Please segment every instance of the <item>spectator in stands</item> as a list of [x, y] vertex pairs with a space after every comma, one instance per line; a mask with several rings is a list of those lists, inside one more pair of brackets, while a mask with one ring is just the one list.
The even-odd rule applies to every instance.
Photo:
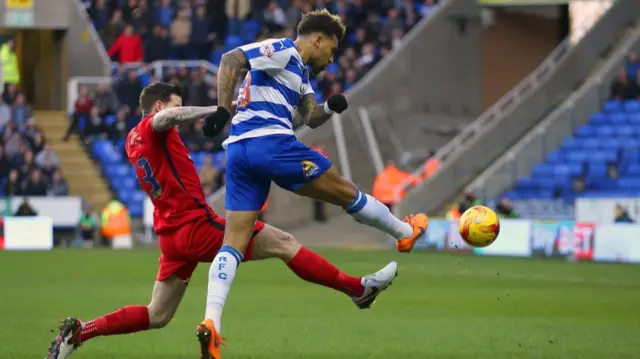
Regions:
[[49, 184], [51, 180], [52, 180], [54, 172], [56, 171], [57, 167], [50, 158], [46, 158], [42, 164], [43, 165], [38, 165], [38, 166], [41, 171], [42, 176]]
[[37, 153], [35, 160], [36, 165], [43, 167], [47, 161], [51, 162], [54, 167], [60, 167], [60, 161], [58, 156], [53, 150], [53, 145], [50, 141], [46, 141], [44, 147], [41, 151]]
[[135, 70], [131, 70], [126, 73], [126, 78], [122, 80], [118, 81], [115, 89], [116, 95], [120, 103], [127, 106], [131, 109], [138, 108], [138, 100], [143, 88], [142, 84]]
[[610, 89], [611, 99], [619, 100], [623, 100], [627, 99], [631, 97], [632, 87], [626, 70], [624, 68], [620, 70], [618, 75], [613, 81]]
[[40, 169], [36, 168], [31, 171], [31, 172], [29, 177], [26, 182], [24, 192], [25, 195], [34, 196], [46, 196], [48, 187], [46, 179], [42, 177]]
[[130, 63], [139, 63], [143, 61], [144, 57], [144, 50], [141, 37], [135, 33], [133, 26], [129, 25], [126, 25], [123, 33], [109, 49], [108, 53], [110, 57], [118, 56], [117, 58], [119, 62], [123, 64]]
[[27, 137], [27, 139], [30, 143], [31, 148], [36, 155], [43, 151], [46, 147], [46, 143], [45, 138], [43, 132], [36, 128], [35, 119], [31, 118], [28, 124], [27, 128], [24, 133]]
[[616, 204], [615, 209], [615, 215], [614, 222], [617, 223], [634, 223], [634, 222], [630, 216], [626, 208], [619, 204]]
[[20, 82], [20, 74], [18, 64], [18, 59], [15, 50], [15, 41], [12, 39], [10, 39], [0, 46], [0, 62], [2, 74], [4, 90], [6, 92], [8, 91], [9, 85], [17, 86]]
[[199, 171], [199, 175], [202, 186], [208, 186], [212, 188], [215, 186], [218, 173], [217, 169], [213, 165], [213, 159], [211, 155], [206, 155], [204, 159], [203, 163]]
[[519, 218], [518, 214], [513, 207], [511, 201], [507, 198], [503, 198], [496, 207], [496, 211], [497, 213], [500, 217], [511, 218]]
[[132, 17], [130, 23], [133, 27], [135, 32], [143, 38], [149, 33], [152, 24], [151, 19], [151, 15], [148, 8], [146, 0], [140, 0], [136, 8], [132, 12]]
[[[20, 154], [24, 147], [24, 141], [20, 133], [16, 131], [9, 130], [5, 130], [5, 147], [4, 147], [6, 155], [10, 160], [14, 161], [16, 157]], [[9, 124], [11, 127], [12, 123]]]
[[91, 111], [90, 115], [85, 124], [84, 133], [84, 137], [87, 141], [91, 142], [97, 138], [108, 138], [108, 130], [105, 124], [103, 118], [100, 116], [98, 107], [93, 107]]
[[49, 196], [68, 196], [68, 187], [66, 182], [59, 171], [57, 170], [53, 172], [51, 178], [52, 178], [51, 182], [48, 187], [47, 194]]
[[404, 24], [400, 18], [399, 11], [397, 8], [390, 8], [387, 14], [387, 21], [383, 25], [381, 29], [381, 33], [382, 38], [387, 39], [391, 39], [393, 30], [397, 28], [404, 28]]
[[285, 13], [282, 8], [279, 7], [276, 1], [272, 0], [267, 4], [267, 6], [263, 13], [263, 17], [268, 31], [273, 32], [279, 32], [284, 30], [288, 26], [288, 21]]
[[88, 12], [90, 16], [93, 21], [95, 28], [99, 29], [103, 29], [108, 24], [109, 20], [109, 10], [105, 3], [105, 0], [94, 0], [93, 5], [89, 8]]
[[5, 153], [4, 149], [0, 144], [0, 181], [6, 178], [8, 175], [10, 171], [11, 167], [11, 163], [7, 157]]
[[239, 35], [242, 30], [242, 23], [247, 17], [251, 11], [251, 4], [250, 0], [226, 0], [225, 12], [227, 16], [229, 23], [229, 35]]
[[153, 32], [149, 38], [146, 42], [145, 49], [145, 63], [151, 63], [155, 61], [169, 58], [170, 48], [170, 41], [168, 37], [168, 31], [160, 26], [158, 25], [153, 28]]
[[31, 150], [25, 150], [22, 160], [17, 160], [16, 164], [19, 171], [19, 177], [21, 182], [28, 180], [31, 174], [37, 167], [33, 153]]
[[190, 43], [192, 31], [192, 21], [188, 18], [186, 9], [182, 9], [178, 12], [178, 16], [172, 21], [170, 31], [172, 43], [172, 50], [176, 58], [180, 60], [186, 60], [191, 58], [191, 52]]
[[115, 9], [112, 14], [111, 20], [102, 32], [101, 37], [104, 43], [106, 49], [108, 49], [112, 47], [123, 32], [125, 25], [125, 23], [122, 18], [122, 13], [120, 9]]
[[206, 14], [206, 10], [204, 5], [198, 5], [196, 8], [195, 15], [192, 22], [192, 28], [191, 44], [195, 49], [197, 59], [208, 59], [212, 48], [213, 41], [215, 40], [216, 36], [212, 29], [211, 21]]
[[115, 100], [114, 96], [105, 84], [99, 84], [93, 97], [93, 105], [97, 107], [101, 116], [105, 116], [113, 113], [116, 107]]
[[4, 103], [4, 101], [2, 97], [0, 97], [0, 131], [2, 131], [11, 119], [11, 107]]
[[199, 69], [194, 69], [191, 73], [191, 80], [187, 89], [186, 94], [187, 99], [186, 103], [191, 106], [208, 106], [213, 105], [212, 99], [210, 97], [209, 86], [205, 83], [204, 78], [204, 73]]
[[638, 56], [634, 53], [629, 53], [627, 57], [627, 71], [629, 78], [631, 81], [635, 80], [638, 72], [639, 72], [640, 68], [640, 61], [638, 61]]
[[22, 194], [23, 189], [19, 177], [19, 173], [17, 169], [12, 169], [9, 173], [7, 182], [5, 184], [3, 189], [3, 193], [8, 196], [14, 196]]
[[635, 79], [631, 82], [629, 99], [633, 99], [640, 100], [640, 71], [638, 71], [638, 72]]
[[16, 97], [15, 103], [11, 107], [11, 118], [14, 123], [19, 130], [23, 130], [26, 125], [28, 120], [33, 117], [33, 112], [31, 106], [26, 103], [26, 99], [24, 94], [20, 93]]
[[2, 93], [3, 101], [6, 104], [10, 106], [14, 103], [17, 96], [19, 92], [16, 84], [8, 83], [7, 82], [4, 92]]
[[116, 117], [116, 121], [112, 124], [109, 130], [109, 139], [116, 145], [121, 141], [125, 140], [127, 135], [129, 131], [127, 124], [127, 120], [129, 113], [129, 107], [122, 107], [118, 112]]
[[169, 27], [174, 16], [174, 10], [171, 4], [171, 0], [162, 0], [160, 7], [156, 11], [154, 17], [154, 23], [159, 24], [167, 29]]
[[421, 16], [425, 18], [429, 16], [434, 12], [436, 8], [436, 4], [434, 0], [424, 0], [424, 3], [421, 8]]

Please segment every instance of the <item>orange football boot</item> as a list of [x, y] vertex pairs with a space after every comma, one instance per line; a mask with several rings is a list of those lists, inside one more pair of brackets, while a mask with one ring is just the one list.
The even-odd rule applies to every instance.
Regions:
[[216, 330], [213, 322], [211, 319], [207, 319], [198, 325], [196, 334], [200, 345], [200, 355], [201, 359], [221, 359], [221, 352], [220, 347], [225, 345], [223, 343], [224, 338], [222, 338]]
[[412, 226], [413, 230], [413, 234], [409, 237], [404, 238], [396, 241], [396, 247], [399, 252], [410, 252], [413, 248], [415, 244], [418, 239], [426, 230], [428, 226], [428, 216], [422, 212], [418, 214], [408, 216], [403, 220]]

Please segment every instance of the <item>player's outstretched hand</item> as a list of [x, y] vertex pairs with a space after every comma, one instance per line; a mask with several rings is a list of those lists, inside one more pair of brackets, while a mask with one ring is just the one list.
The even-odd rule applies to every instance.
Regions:
[[226, 109], [222, 107], [218, 107], [214, 113], [209, 115], [205, 119], [205, 123], [202, 129], [204, 135], [208, 137], [213, 137], [220, 133], [224, 128], [227, 123], [231, 117], [231, 113]]
[[332, 94], [327, 100], [327, 105], [330, 110], [337, 113], [341, 113], [347, 109], [348, 109], [348, 103], [346, 97], [342, 94]]

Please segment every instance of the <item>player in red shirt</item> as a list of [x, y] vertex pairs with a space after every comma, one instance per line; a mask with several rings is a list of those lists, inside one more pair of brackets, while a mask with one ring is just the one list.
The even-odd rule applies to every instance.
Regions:
[[[229, 251], [230, 246], [223, 246], [225, 223], [224, 219], [217, 216], [206, 202], [197, 173], [187, 149], [180, 138], [176, 127], [190, 124], [215, 112], [216, 107], [183, 107], [179, 88], [169, 84], [157, 82], [145, 88], [140, 96], [140, 105], [144, 118], [129, 134], [126, 141], [126, 150], [129, 160], [135, 168], [141, 185], [154, 204], [154, 229], [158, 236], [161, 251], [159, 270], [148, 306], [131, 305], [87, 322], [71, 317], [62, 322], [58, 335], [51, 343], [47, 359], [63, 359], [74, 353], [81, 344], [94, 337], [130, 333], [164, 327], [169, 323], [176, 311], [192, 274], [199, 262], [211, 263], [219, 251]], [[320, 256], [304, 247], [291, 235], [257, 220], [254, 227], [253, 237], [245, 254], [235, 253], [242, 261], [279, 258], [301, 279], [340, 291], [350, 296], [355, 304], [362, 309], [368, 308], [379, 294], [390, 285], [397, 272], [397, 264], [393, 261], [378, 272], [360, 278], [347, 275]], [[202, 359], [220, 359], [220, 335], [210, 318], [199, 325], [197, 331]], [[210, 277], [216, 270], [210, 270], [209, 283], [224, 279]], [[225, 263], [212, 263], [213, 268]]]

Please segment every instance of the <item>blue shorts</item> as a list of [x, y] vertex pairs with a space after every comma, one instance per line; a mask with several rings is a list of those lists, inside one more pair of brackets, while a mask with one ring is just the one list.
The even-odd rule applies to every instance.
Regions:
[[272, 181], [284, 189], [294, 192], [304, 184], [312, 181], [327, 171], [332, 165], [328, 159], [318, 152], [297, 141], [294, 136], [286, 135], [272, 135], [242, 140], [229, 144], [227, 150], [226, 179], [226, 195], [225, 206], [227, 210], [238, 211], [255, 211], [260, 210], [267, 199]]

